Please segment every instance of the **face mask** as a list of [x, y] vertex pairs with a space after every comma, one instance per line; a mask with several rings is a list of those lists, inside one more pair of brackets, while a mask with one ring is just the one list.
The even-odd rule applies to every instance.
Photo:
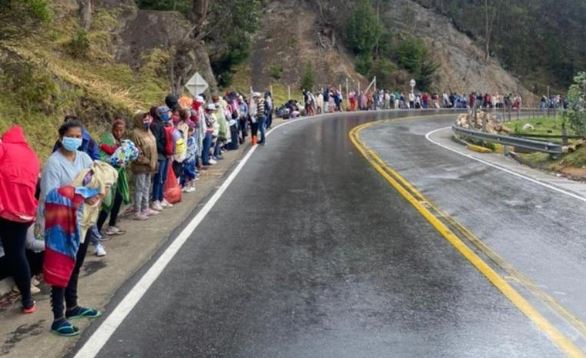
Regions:
[[82, 143], [82, 139], [80, 138], [67, 137], [63, 137], [61, 143], [62, 141], [63, 148], [68, 151], [71, 152], [77, 151], [79, 147], [81, 147]]
[[150, 128], [151, 123], [150, 121], [148, 122], [143, 122], [143, 128], [146, 130]]

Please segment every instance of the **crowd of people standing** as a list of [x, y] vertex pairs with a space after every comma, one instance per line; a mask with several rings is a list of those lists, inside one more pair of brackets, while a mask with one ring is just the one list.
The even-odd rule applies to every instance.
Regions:
[[316, 91], [317, 95], [308, 90], [303, 90], [303, 97], [305, 114], [310, 115], [343, 111], [356, 111], [400, 109], [404, 110], [415, 109], [443, 109], [447, 108], [462, 109], [477, 107], [490, 109], [501, 108], [507, 108], [513, 110], [518, 110], [524, 105], [521, 95], [507, 94], [495, 94], [476, 92], [472, 92], [468, 94], [449, 93], [445, 92], [441, 94], [415, 91], [406, 93], [404, 92], [387, 90], [361, 91], [352, 90], [348, 92], [348, 97], [346, 105], [340, 88], [326, 88]]
[[195, 192], [200, 175], [223, 158], [224, 151], [237, 149], [250, 137], [251, 145], [266, 144], [266, 130], [272, 126], [272, 98], [270, 93], [252, 93], [249, 99], [235, 91], [206, 99], [202, 94], [194, 98], [169, 95], [162, 104], [137, 113], [129, 120], [121, 116], [114, 117], [108, 130], [95, 141], [81, 119], [72, 115], [66, 116], [58, 131], [53, 152], [43, 166], [29, 145], [22, 128], [16, 124], [3, 134], [0, 140], [0, 268], [13, 278], [21, 299], [21, 309], [24, 314], [33, 314], [37, 307], [32, 295], [38, 292], [35, 276], [42, 274], [44, 282], [51, 287], [51, 306], [53, 314], [52, 333], [63, 336], [79, 335], [79, 329], [70, 322], [76, 318], [96, 318], [102, 314], [99, 310], [79, 305], [77, 288], [80, 270], [90, 246], [100, 258], [106, 255], [105, 241], [109, 237], [125, 234], [117, 223], [124, 205], [129, 206], [125, 213], [138, 221], [148, 220], [180, 202], [182, 194]]

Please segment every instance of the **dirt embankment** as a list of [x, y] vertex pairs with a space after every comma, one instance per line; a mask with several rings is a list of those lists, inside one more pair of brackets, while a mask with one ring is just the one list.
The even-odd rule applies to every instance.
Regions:
[[[337, 33], [320, 14], [318, 2], [294, 0], [274, 0], [267, 5], [262, 18], [262, 26], [255, 36], [252, 49], [250, 74], [252, 86], [262, 88], [268, 86], [271, 82], [288, 84], [294, 86], [299, 84], [305, 68], [309, 63], [313, 66], [317, 85], [344, 85], [347, 77], [352, 87], [352, 82], [359, 79], [364, 87], [369, 81], [356, 72], [354, 65], [355, 58], [342, 42], [343, 33]], [[496, 93], [520, 93], [526, 100], [533, 99], [533, 95], [524, 87], [494, 59], [485, 62], [483, 51], [465, 34], [458, 31], [448, 18], [423, 7], [411, 0], [389, 0], [389, 11], [381, 15], [386, 27], [393, 33], [406, 33], [423, 39], [439, 67], [434, 87], [439, 91], [453, 91], [462, 93], [472, 91]], [[335, 13], [336, 1], [321, 2], [332, 8], [330, 13]], [[348, 6], [339, 3], [340, 12]], [[403, 90], [408, 90], [409, 86], [406, 82]]]

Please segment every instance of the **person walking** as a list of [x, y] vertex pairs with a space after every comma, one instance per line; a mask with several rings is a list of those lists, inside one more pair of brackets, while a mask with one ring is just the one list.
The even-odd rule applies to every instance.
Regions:
[[40, 170], [40, 161], [29, 145], [20, 126], [12, 126], [0, 139], [0, 240], [6, 256], [6, 261], [10, 272], [21, 295], [22, 312], [26, 314], [33, 313], [37, 310], [31, 294], [31, 273], [26, 254], [27, 233], [35, 217], [38, 204], [35, 193]]

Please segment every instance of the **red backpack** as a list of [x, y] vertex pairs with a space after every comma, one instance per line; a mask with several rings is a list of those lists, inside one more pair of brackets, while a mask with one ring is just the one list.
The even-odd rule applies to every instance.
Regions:
[[163, 128], [164, 132], [165, 142], [165, 147], [164, 149], [165, 155], [174, 155], [175, 149], [175, 145], [173, 136], [174, 128], [173, 126], [169, 125], [168, 125]]

